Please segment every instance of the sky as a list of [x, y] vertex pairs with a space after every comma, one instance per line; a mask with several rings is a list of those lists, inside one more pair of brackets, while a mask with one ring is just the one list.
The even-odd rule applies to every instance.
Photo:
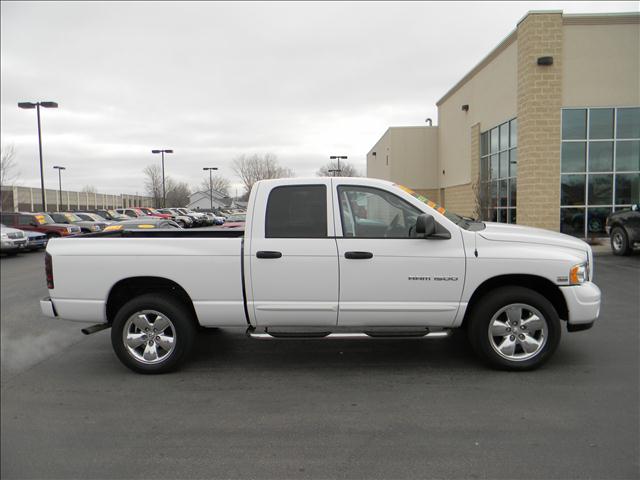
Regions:
[[176, 153], [166, 156], [166, 174], [195, 188], [208, 175], [202, 167], [216, 167], [242, 194], [241, 182], [232, 169], [233, 160], [240, 155], [272, 153], [298, 176], [311, 176], [333, 155], [344, 155], [364, 174], [367, 152], [390, 126], [424, 125], [427, 117], [437, 122], [436, 102], [517, 26], [517, 22], [530, 10], [562, 10], [566, 13], [638, 12], [637, 2], [230, 2], [1, 2], [0, 140], [3, 148], [14, 145], [21, 185], [39, 187], [36, 111], [18, 109], [19, 101], [57, 101], [60, 108], [41, 110], [45, 182], [46, 188], [58, 188], [56, 165], [64, 165], [63, 189], [78, 190], [90, 184], [102, 193], [144, 193], [144, 166], [161, 162], [151, 149], [171, 148]]

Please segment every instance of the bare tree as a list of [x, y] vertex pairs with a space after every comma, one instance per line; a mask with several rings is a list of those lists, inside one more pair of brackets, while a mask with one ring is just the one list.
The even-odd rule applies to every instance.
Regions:
[[185, 182], [175, 182], [170, 178], [166, 178], [166, 207], [184, 207], [189, 203], [191, 191], [187, 183]]
[[208, 177], [201, 182], [199, 189], [204, 192], [208, 192], [212, 189], [217, 191], [221, 193], [226, 196], [229, 196], [229, 192], [231, 185], [230, 181], [226, 178], [222, 176], [218, 175], [214, 175], [211, 179], [211, 184], [209, 183], [209, 179]]
[[[320, 168], [317, 172], [317, 176], [325, 177], [328, 176], [353, 177], [357, 177], [361, 176], [357, 169], [351, 164], [347, 162], [340, 162], [339, 167], [337, 161], [331, 161]], [[340, 170], [337, 172], [333, 172], [330, 170]]]
[[145, 187], [146, 193], [154, 199], [154, 207], [159, 208], [161, 205], [163, 196], [162, 181], [162, 173], [161, 169], [158, 165], [154, 164], [144, 168], [143, 172], [146, 178], [145, 181]]
[[95, 186], [91, 185], [86, 185], [82, 188], [82, 192], [87, 193], [93, 193], [93, 194], [97, 193], [97, 190]]
[[234, 171], [240, 178], [244, 184], [246, 190], [245, 195], [250, 191], [255, 182], [265, 179], [292, 177], [296, 175], [292, 169], [280, 165], [275, 155], [268, 153], [261, 156], [256, 154], [251, 156], [241, 155], [234, 160], [232, 167]]
[[13, 184], [18, 180], [19, 176], [15, 159], [15, 149], [13, 145], [2, 147], [0, 162], [0, 186], [5, 186]]

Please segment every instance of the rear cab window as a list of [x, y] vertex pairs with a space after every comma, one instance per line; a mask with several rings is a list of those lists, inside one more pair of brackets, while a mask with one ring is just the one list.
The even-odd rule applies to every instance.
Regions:
[[315, 185], [295, 185], [274, 187], [270, 192], [267, 203], [265, 222], [265, 238], [327, 238], [327, 189], [325, 185], [317, 184]]

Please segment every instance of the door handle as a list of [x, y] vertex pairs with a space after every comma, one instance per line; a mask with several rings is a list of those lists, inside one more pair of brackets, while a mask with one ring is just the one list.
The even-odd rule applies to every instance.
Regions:
[[277, 251], [259, 251], [255, 254], [257, 258], [266, 259], [273, 259], [280, 258], [282, 257], [282, 253]]
[[347, 251], [349, 252], [345, 252], [344, 257], [348, 259], [369, 259], [373, 258], [373, 253], [369, 252], [359, 251]]

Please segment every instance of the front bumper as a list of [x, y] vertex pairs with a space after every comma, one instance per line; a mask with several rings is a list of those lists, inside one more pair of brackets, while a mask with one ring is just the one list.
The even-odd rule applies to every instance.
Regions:
[[27, 244], [27, 239], [26, 238], [22, 239], [3, 239], [1, 242], [0, 248], [2, 252], [13, 252], [18, 251], [25, 248]]
[[598, 317], [600, 312], [601, 294], [600, 290], [593, 282], [586, 282], [580, 285], [568, 286], [560, 287], [565, 299], [568, 309], [568, 325], [575, 325], [592, 324]]

